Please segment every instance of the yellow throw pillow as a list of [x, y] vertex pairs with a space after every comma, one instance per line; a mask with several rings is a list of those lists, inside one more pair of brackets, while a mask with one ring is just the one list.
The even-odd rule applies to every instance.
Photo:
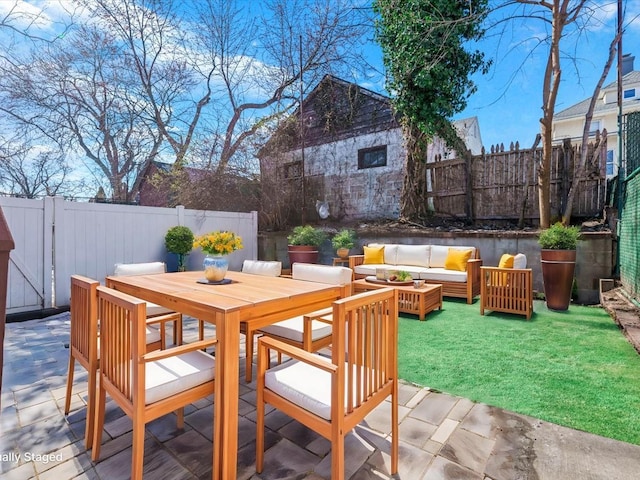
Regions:
[[450, 270], [455, 270], [465, 272], [467, 269], [467, 263], [471, 256], [473, 250], [462, 250], [453, 248], [449, 248], [447, 256], [445, 262], [445, 269]]
[[384, 246], [372, 247], [364, 246], [364, 259], [363, 264], [384, 264]]
[[507, 254], [503, 254], [500, 259], [498, 267], [501, 268], [513, 268], [514, 264], [514, 260], [515, 256], [513, 255]]

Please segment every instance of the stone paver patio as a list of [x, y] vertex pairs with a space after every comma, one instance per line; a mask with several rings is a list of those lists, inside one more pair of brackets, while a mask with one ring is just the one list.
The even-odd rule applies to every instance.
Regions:
[[[400, 383], [400, 471], [397, 478], [412, 480], [469, 479], [490, 480], [539, 479], [559, 480], [584, 479], [623, 480], [637, 478], [640, 473], [640, 447], [578, 431], [406, 383]], [[86, 371], [76, 366], [76, 382], [70, 416], [63, 415], [68, 358], [68, 337], [69, 317], [66, 313], [43, 319], [7, 324], [6, 332], [0, 422], [0, 477], [7, 480], [87, 478], [115, 480], [129, 478], [131, 453], [131, 422], [114, 404], [108, 404], [101, 459], [94, 464], [83, 446], [86, 391]], [[255, 474], [255, 382], [244, 383], [244, 362], [240, 360], [240, 374], [238, 479], [330, 479], [330, 442], [276, 410], [268, 410], [265, 467], [262, 475]], [[213, 397], [192, 405], [185, 413], [185, 430], [176, 429], [174, 415], [158, 419], [147, 426], [144, 473], [147, 479], [211, 479]], [[346, 443], [347, 471], [345, 477], [355, 480], [392, 478], [389, 474], [389, 419], [387, 403], [376, 410], [350, 435]], [[197, 338], [197, 322], [185, 320], [185, 341]]]

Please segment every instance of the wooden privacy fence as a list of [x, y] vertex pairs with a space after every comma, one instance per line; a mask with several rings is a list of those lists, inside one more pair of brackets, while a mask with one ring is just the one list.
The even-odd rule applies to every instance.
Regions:
[[[427, 174], [429, 189], [428, 197], [435, 214], [440, 216], [469, 217], [473, 220], [539, 220], [538, 189], [537, 176], [542, 154], [542, 148], [519, 149], [517, 142], [507, 151], [502, 148], [492, 148], [490, 152], [483, 151], [481, 155], [443, 160], [437, 157], [435, 161], [428, 163]], [[573, 207], [573, 217], [583, 217], [601, 216], [604, 207], [606, 191], [606, 179], [605, 168], [607, 143], [605, 131], [596, 152], [593, 144], [589, 145], [588, 158], [584, 178], [579, 181]], [[572, 145], [568, 141], [554, 147], [552, 152], [550, 190], [552, 218], [561, 216], [565, 206], [568, 192], [573, 178], [574, 166], [580, 157], [580, 147]]]
[[[0, 203], [16, 246], [10, 255], [6, 314], [10, 314], [70, 305], [70, 275], [79, 274], [103, 281], [105, 277], [113, 273], [115, 263], [130, 263], [154, 261], [166, 261], [170, 270], [176, 266], [176, 256], [166, 251], [164, 238], [168, 229], [176, 225], [187, 226], [197, 235], [216, 230], [230, 230], [242, 236], [244, 248], [229, 255], [230, 269], [240, 270], [243, 259], [257, 259], [257, 212], [246, 213], [192, 210], [183, 207], [167, 208], [65, 201], [62, 197], [46, 197], [41, 200], [0, 197]], [[200, 250], [194, 250], [187, 259], [188, 270], [200, 270], [204, 256]]]

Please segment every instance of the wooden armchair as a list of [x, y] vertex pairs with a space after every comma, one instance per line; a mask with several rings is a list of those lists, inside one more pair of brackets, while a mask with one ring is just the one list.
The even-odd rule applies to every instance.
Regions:
[[[270, 404], [332, 442], [331, 479], [343, 480], [345, 458], [344, 437], [377, 406], [391, 395], [391, 474], [396, 474], [398, 469], [398, 394], [397, 371], [398, 294], [396, 289], [384, 288], [341, 299], [333, 303], [332, 358], [328, 359], [266, 336], [259, 337], [258, 345], [256, 471], [262, 473], [264, 460], [264, 426], [265, 404]], [[293, 359], [268, 370], [270, 348], [289, 356]]]
[[524, 315], [528, 321], [533, 313], [533, 290], [532, 269], [526, 268], [526, 258], [522, 253], [515, 256], [518, 260], [513, 267], [481, 267], [480, 296], [481, 294], [480, 309], [481, 316], [487, 310]]
[[145, 345], [146, 302], [128, 295], [106, 287], [98, 287], [98, 314], [101, 320], [100, 350], [101, 354], [101, 365], [99, 379], [99, 389], [92, 455], [92, 461], [98, 461], [100, 453], [102, 432], [104, 425], [106, 393], [114, 400], [133, 421], [133, 438], [131, 479], [142, 479], [145, 427], [148, 422], [173, 411], [177, 412], [179, 429], [184, 427], [184, 406], [214, 393], [215, 358], [199, 350], [216, 344], [216, 340], [201, 341], [147, 353]]
[[[284, 342], [312, 352], [317, 351], [331, 344], [331, 309], [311, 312], [278, 322], [262, 326], [257, 330], [260, 334], [276, 338]], [[346, 267], [299, 263], [295, 263], [292, 268], [292, 279], [344, 286], [343, 296], [349, 296], [352, 290], [351, 288], [352, 270]], [[250, 382], [252, 378], [251, 364], [253, 353], [253, 340], [254, 330], [247, 333], [247, 352], [246, 381]]]
[[[148, 318], [147, 324], [159, 324], [161, 337], [162, 348], [166, 348], [166, 341], [165, 324], [169, 322], [173, 322], [173, 338], [174, 344], [178, 345], [182, 344], [182, 315], [179, 313], [148, 301], [146, 305], [146, 310]], [[120, 263], [116, 264], [113, 276], [121, 276], [144, 275], [157, 274], [166, 272], [166, 264], [163, 262], [145, 262], [141, 263], [129, 263], [131, 264]]]

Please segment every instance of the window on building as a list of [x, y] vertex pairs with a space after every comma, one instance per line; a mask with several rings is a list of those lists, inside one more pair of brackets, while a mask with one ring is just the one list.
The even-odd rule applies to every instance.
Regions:
[[372, 168], [386, 166], [387, 164], [387, 148], [386, 146], [387, 145], [358, 150], [358, 169]]
[[302, 164], [299, 160], [295, 162], [289, 163], [284, 165], [284, 176], [286, 179], [293, 178], [300, 178], [302, 175]]
[[613, 176], [614, 174], [614, 151], [612, 150], [607, 150], [606, 165], [606, 175], [609, 176]]
[[590, 126], [590, 130], [589, 134], [591, 135], [595, 135], [596, 133], [597, 132], [602, 130], [602, 125], [601, 120], [592, 120]]
[[635, 88], [631, 89], [628, 89], [623, 91], [623, 98], [627, 99], [628, 98], [633, 98], [636, 96], [636, 92]]

